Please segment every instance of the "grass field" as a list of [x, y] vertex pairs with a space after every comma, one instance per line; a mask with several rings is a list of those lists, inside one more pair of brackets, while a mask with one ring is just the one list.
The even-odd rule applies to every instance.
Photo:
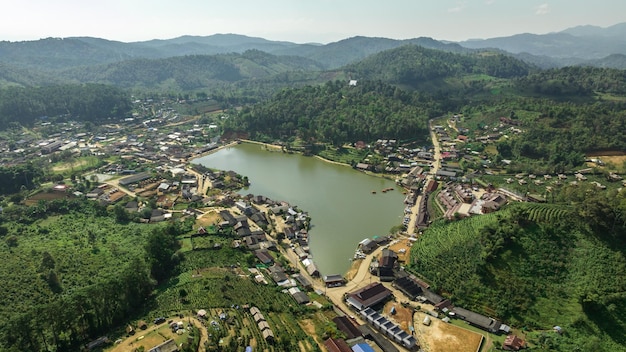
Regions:
[[344, 148], [336, 149], [332, 148], [328, 148], [324, 150], [319, 152], [318, 155], [323, 158], [336, 162], [342, 163], [350, 165], [361, 162], [367, 155], [367, 151], [363, 150], [359, 150], [354, 148]]
[[60, 162], [52, 166], [52, 171], [56, 173], [60, 173], [68, 176], [73, 173], [81, 173], [97, 168], [103, 164], [102, 160], [96, 156], [84, 156], [68, 161]]

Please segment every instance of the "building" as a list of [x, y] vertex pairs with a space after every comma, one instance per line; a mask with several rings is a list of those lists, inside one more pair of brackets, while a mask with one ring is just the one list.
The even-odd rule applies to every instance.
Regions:
[[266, 250], [263, 250], [259, 249], [261, 250], [256, 250], [254, 253], [258, 260], [263, 264], [267, 265], [273, 263], [273, 258], [270, 253]]
[[352, 306], [358, 310], [362, 310], [376, 305], [385, 301], [389, 298], [393, 296], [392, 292], [380, 283], [372, 283], [358, 290], [353, 292], [347, 293], [347, 303]]
[[417, 340], [411, 335], [401, 329], [395, 324], [371, 308], [366, 308], [360, 312], [360, 313], [369, 324], [379, 330], [385, 335], [409, 350], [413, 350], [418, 348]]
[[170, 339], [150, 349], [149, 352], [178, 352], [179, 350], [174, 340]]
[[381, 278], [385, 277], [392, 278], [386, 281], [392, 281], [394, 277], [394, 270], [397, 264], [398, 256], [394, 251], [384, 248], [382, 252], [381, 256], [379, 260], [378, 270], [378, 274]]
[[324, 340], [324, 345], [326, 348], [328, 352], [351, 352], [353, 351], [343, 339], [338, 339], [330, 338], [325, 341]]
[[343, 276], [339, 275], [335, 274], [337, 275], [327, 275], [323, 276], [323, 280], [327, 288], [328, 287], [336, 287], [344, 285], [345, 283]]
[[400, 278], [399, 278], [394, 281], [393, 285], [401, 291], [408, 297], [412, 300], [416, 300], [416, 297], [422, 294], [422, 287], [415, 282], [410, 276], [405, 276]]
[[492, 333], [496, 333], [501, 329], [502, 324], [496, 320], [474, 312], [468, 310], [463, 308], [455, 307], [451, 309], [456, 315], [456, 316], [477, 327]]
[[358, 328], [352, 321], [352, 320], [345, 316], [340, 316], [333, 318], [333, 321], [336, 325], [339, 330], [343, 332], [348, 340], [351, 340], [363, 336], [362, 332]]
[[502, 347], [504, 350], [511, 351], [518, 351], [526, 347], [526, 345], [525, 341], [515, 335], [508, 335], [503, 343]]
[[353, 346], [352, 347], [352, 351], [355, 352], [374, 352], [374, 349], [366, 343], [360, 343]]
[[140, 173], [134, 174], [130, 176], [125, 177], [119, 180], [119, 184], [122, 186], [126, 186], [151, 178], [152, 176], [150, 172], [142, 172]]

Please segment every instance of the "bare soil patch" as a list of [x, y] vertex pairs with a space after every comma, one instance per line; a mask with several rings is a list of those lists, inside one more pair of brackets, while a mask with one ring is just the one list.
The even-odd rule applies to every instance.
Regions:
[[46, 201], [58, 199], [71, 198], [72, 196], [73, 195], [67, 193], [61, 192], [40, 192], [24, 200], [24, 204], [30, 206], [38, 203], [39, 200], [44, 200]]
[[[611, 164], [617, 169], [623, 169], [623, 167], [622, 167], [626, 161], [626, 155], [621, 154], [623, 155], [594, 155], [593, 157], [601, 160], [604, 164], [604, 165]], [[598, 166], [594, 163], [588, 161], [587, 165], [592, 166]]]
[[403, 239], [398, 241], [398, 242], [394, 244], [389, 246], [389, 249], [393, 251], [398, 255], [398, 259], [400, 262], [407, 263], [410, 257], [410, 251], [412, 243], [407, 239]]
[[431, 317], [431, 324], [428, 326], [422, 324], [423, 320], [427, 313], [417, 312], [415, 316], [415, 329], [417, 337], [424, 351], [433, 352], [476, 352], [480, 346], [483, 339], [483, 335], [456, 326], [442, 321], [436, 318]]
[[199, 218], [198, 219], [197, 218], [196, 225], [204, 227], [219, 223], [221, 219], [221, 218], [217, 211], [212, 210], [204, 214]]
[[358, 271], [363, 260], [364, 259], [355, 259], [357, 260], [353, 260], [350, 268], [346, 273], [344, 277], [345, 277], [347, 281], [349, 281], [353, 279], [356, 275]]
[[[404, 307], [400, 304], [396, 302], [388, 302], [385, 306], [383, 310], [384, 314], [389, 317], [398, 324], [400, 328], [407, 332], [410, 332], [409, 328], [413, 322], [413, 316], [414, 310], [410, 307]], [[391, 311], [394, 306], [396, 311], [396, 314], [391, 314]]]

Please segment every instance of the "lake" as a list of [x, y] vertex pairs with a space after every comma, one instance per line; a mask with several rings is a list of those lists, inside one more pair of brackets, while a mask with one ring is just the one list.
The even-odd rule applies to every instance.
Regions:
[[[238, 193], [247, 194], [262, 195], [274, 200], [287, 202], [308, 213], [311, 218], [311, 229], [309, 233], [309, 246], [315, 262], [322, 275], [343, 274], [350, 268], [350, 261], [359, 242], [365, 238], [376, 236], [387, 235], [392, 226], [401, 224], [404, 209], [402, 189], [396, 186], [394, 182], [380, 177], [369, 176], [350, 167], [326, 162], [314, 157], [265, 150], [261, 145], [246, 143], [242, 143], [196, 159], [192, 162], [216, 169], [231, 170], [249, 178], [250, 186]], [[381, 191], [389, 186], [395, 190], [385, 193]]]

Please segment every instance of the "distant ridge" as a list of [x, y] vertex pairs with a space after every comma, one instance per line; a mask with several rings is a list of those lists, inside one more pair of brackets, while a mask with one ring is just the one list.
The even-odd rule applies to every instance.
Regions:
[[525, 53], [538, 56], [543, 56], [571, 62], [582, 62], [601, 59], [614, 54], [626, 54], [626, 23], [621, 23], [605, 28], [587, 25], [569, 28], [559, 32], [544, 34], [518, 34], [510, 36], [486, 39], [473, 39], [458, 43], [466, 48], [479, 49], [489, 48], [500, 49], [515, 54]]

